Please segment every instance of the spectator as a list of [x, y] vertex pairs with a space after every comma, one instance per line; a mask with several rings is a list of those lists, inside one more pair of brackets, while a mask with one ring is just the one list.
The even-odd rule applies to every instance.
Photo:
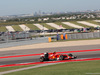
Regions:
[[59, 35], [57, 31], [57, 42], [59, 39]]
[[63, 39], [66, 40], [65, 35], [67, 34], [63, 33]]

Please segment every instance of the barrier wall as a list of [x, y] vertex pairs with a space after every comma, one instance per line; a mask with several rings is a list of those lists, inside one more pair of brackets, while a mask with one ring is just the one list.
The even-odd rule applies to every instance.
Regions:
[[47, 43], [48, 41], [48, 37], [40, 37], [42, 38], [35, 38], [37, 39], [33, 38], [31, 41], [30, 39], [21, 41], [20, 40], [18, 41], [14, 40], [16, 41], [12, 40], [14, 41], [9, 40], [9, 42], [7, 42], [0, 44], [0, 48], [15, 47], [16, 46], [28, 45], [41, 43]]
[[100, 38], [100, 32], [96, 32], [92, 33], [81, 33], [73, 34], [69, 34], [68, 40], [69, 39], [83, 39], [96, 38]]
[[20, 32], [22, 33], [6, 33], [0, 36], [0, 39], [7, 40], [7, 39], [11, 40], [14, 39], [18, 39], [29, 38], [30, 37], [30, 33]]
[[[96, 38], [100, 38], [100, 32], [93, 32], [89, 33], [82, 33], [70, 34], [66, 34], [65, 37], [66, 41], [68, 39], [69, 40], [73, 39], [71, 40], [76, 39], [83, 39]], [[62, 35], [59, 36], [60, 39], [58, 40], [64, 40], [64, 36]]]

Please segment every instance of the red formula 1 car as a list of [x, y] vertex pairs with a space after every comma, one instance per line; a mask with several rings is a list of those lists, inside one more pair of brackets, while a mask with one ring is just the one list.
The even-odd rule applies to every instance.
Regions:
[[52, 60], [65, 60], [74, 59], [78, 57], [76, 56], [71, 55], [73, 54], [58, 54], [55, 52], [53, 53], [43, 53], [40, 58], [40, 62]]

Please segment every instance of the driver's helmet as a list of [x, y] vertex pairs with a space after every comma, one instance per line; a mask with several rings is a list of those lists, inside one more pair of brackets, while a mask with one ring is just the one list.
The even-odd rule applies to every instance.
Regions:
[[43, 53], [46, 54], [48, 54], [48, 52]]
[[46, 52], [43, 54], [48, 54]]

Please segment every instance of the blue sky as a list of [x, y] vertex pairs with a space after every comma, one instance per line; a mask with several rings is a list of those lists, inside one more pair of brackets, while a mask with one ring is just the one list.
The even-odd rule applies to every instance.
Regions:
[[46, 12], [57, 12], [72, 11], [78, 11], [91, 10], [100, 9], [100, 0], [0, 0], [0, 16], [9, 15], [24, 14], [28, 14], [36, 12], [34, 11], [38, 12], [40, 10]]

